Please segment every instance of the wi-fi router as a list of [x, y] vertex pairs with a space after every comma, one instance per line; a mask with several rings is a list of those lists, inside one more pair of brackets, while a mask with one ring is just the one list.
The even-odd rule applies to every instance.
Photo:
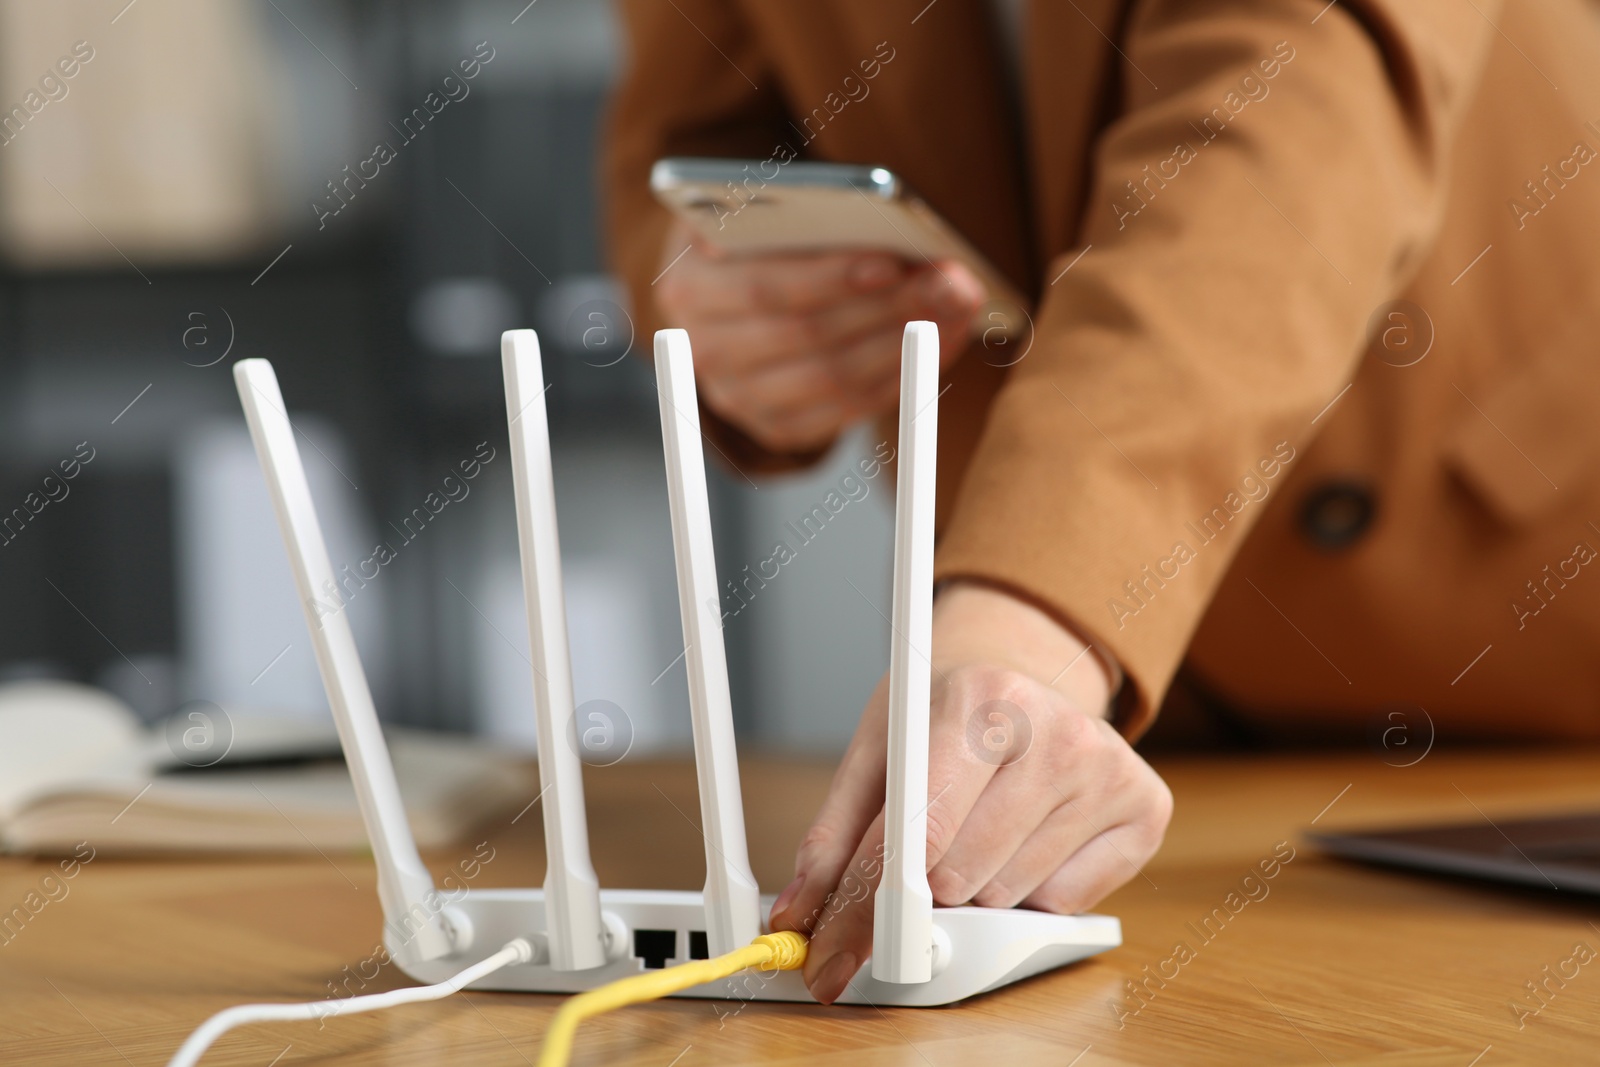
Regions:
[[[282, 533], [376, 865], [387, 953], [404, 972], [421, 982], [440, 983], [520, 936], [535, 945], [531, 962], [507, 966], [470, 985], [476, 989], [576, 994], [690, 956], [723, 954], [747, 944], [760, 933], [771, 899], [760, 894], [748, 859], [690, 340], [681, 329], [656, 333], [655, 357], [707, 870], [704, 892], [600, 888], [590, 859], [579, 753], [568, 739], [574, 728], [574, 705], [540, 351], [532, 330], [505, 332], [502, 351], [520, 550], [529, 630], [547, 868], [543, 888], [474, 889], [452, 902], [440, 897], [411, 835], [360, 658], [345, 613], [317, 611], [318, 596], [337, 586], [284, 402], [272, 366], [262, 358], [238, 361], [234, 376]], [[1115, 947], [1122, 941], [1118, 919], [1090, 914], [1067, 916], [1020, 909], [934, 908], [926, 873], [934, 487], [939, 365], [937, 329], [930, 322], [912, 322], [903, 337], [897, 485], [884, 862], [875, 904], [871, 965], [850, 983], [839, 1002], [905, 1006], [946, 1005]], [[703, 985], [682, 996], [812, 1002], [797, 972], [777, 972], [756, 983]]]

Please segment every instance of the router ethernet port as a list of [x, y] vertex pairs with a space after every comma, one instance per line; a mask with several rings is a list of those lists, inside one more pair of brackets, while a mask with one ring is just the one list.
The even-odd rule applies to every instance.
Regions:
[[633, 939], [633, 955], [643, 961], [646, 969], [664, 969], [668, 960], [675, 958], [677, 934], [676, 930], [642, 929], [635, 929]]
[[692, 929], [689, 933], [689, 956], [691, 960], [704, 960], [710, 958], [707, 935], [706, 931]]

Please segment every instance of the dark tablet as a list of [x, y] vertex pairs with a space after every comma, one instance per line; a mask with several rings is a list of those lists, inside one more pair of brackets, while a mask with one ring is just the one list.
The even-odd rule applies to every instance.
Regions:
[[1397, 867], [1461, 875], [1587, 893], [1600, 893], [1600, 811], [1527, 819], [1470, 822], [1352, 833], [1312, 832], [1308, 840], [1335, 855]]

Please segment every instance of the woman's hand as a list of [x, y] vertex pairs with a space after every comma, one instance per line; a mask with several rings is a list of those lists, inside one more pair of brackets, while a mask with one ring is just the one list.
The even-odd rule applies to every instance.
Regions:
[[713, 410], [768, 449], [800, 451], [827, 445], [850, 422], [888, 409], [898, 397], [901, 339], [906, 322], [925, 318], [938, 324], [945, 365], [964, 349], [972, 319], [984, 299], [983, 287], [966, 268], [953, 261], [913, 266], [889, 254], [865, 251], [731, 256], [695, 240], [687, 225], [679, 221], [666, 239], [655, 300], [668, 323], [691, 333], [700, 398]]
[[[1135, 875], [1159, 847], [1173, 803], [1167, 786], [1104, 718], [1110, 683], [1100, 662], [1075, 635], [1029, 604], [991, 588], [957, 583], [941, 592], [934, 609], [927, 860], [934, 903], [1074, 913], [1088, 908]], [[873, 891], [883, 860], [887, 678], [869, 702], [821, 810], [797, 852], [796, 877], [773, 905], [772, 926], [813, 935], [804, 976], [814, 998], [834, 1002], [872, 951]]]

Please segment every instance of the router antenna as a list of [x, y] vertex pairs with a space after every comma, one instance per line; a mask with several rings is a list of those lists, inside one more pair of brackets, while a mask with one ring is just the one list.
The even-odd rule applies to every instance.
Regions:
[[[704, 892], [598, 888], [589, 855], [575, 723], [542, 373], [537, 338], [530, 330], [504, 333], [502, 346], [522, 568], [528, 610], [549, 863], [544, 888], [478, 889], [445, 906], [416, 850], [316, 516], [294, 436], [272, 368], [264, 359], [240, 360], [234, 374], [288, 551], [291, 566], [376, 861], [388, 954], [407, 975], [430, 984], [461, 984], [464, 962], [482, 967], [494, 944], [533, 937], [534, 958], [474, 980], [472, 988], [582, 994], [676, 958], [703, 928], [711, 955], [747, 946], [761, 931], [760, 895], [749, 865], [693, 364], [688, 334], [678, 329], [655, 334], [655, 359], [707, 868]], [[842, 1002], [904, 1007], [947, 1005], [1120, 945], [1121, 927], [1114, 917], [972, 907], [934, 909], [926, 873], [933, 533], [939, 357], [937, 328], [927, 321], [906, 326], [903, 348], [883, 867], [876, 898], [871, 973], [856, 975]], [[813, 1002], [798, 972], [775, 972], [746, 994], [757, 1000]], [[708, 996], [704, 985], [672, 995]]]
[[881, 882], [875, 896], [872, 976], [878, 981], [907, 984], [928, 982], [932, 977], [934, 936], [932, 898], [926, 872], [926, 830], [929, 782], [928, 762], [932, 620], [939, 341], [936, 325], [927, 321], [908, 322], [903, 337], [900, 399], [885, 818], [885, 852]]
[[760, 933], [759, 893], [748, 859], [707, 489], [692, 355], [688, 334], [682, 330], [661, 330], [655, 334], [654, 352], [684, 640], [707, 869], [704, 897], [709, 951], [713, 957], [746, 945]]
[[271, 364], [263, 359], [243, 359], [234, 364], [234, 378], [283, 537], [315, 653], [377, 867], [379, 898], [385, 918], [386, 946], [400, 963], [433, 960], [467, 946], [445, 916], [431, 877], [420, 858], [408, 824], [393, 769], [321, 530], [284, 402]]
[[535, 331], [523, 329], [502, 333], [502, 356], [522, 572], [532, 664], [547, 865], [544, 900], [551, 968], [564, 971], [587, 970], [606, 963], [598, 880], [590, 859], [582, 781], [582, 765], [577, 751], [574, 700], [540, 348]]

